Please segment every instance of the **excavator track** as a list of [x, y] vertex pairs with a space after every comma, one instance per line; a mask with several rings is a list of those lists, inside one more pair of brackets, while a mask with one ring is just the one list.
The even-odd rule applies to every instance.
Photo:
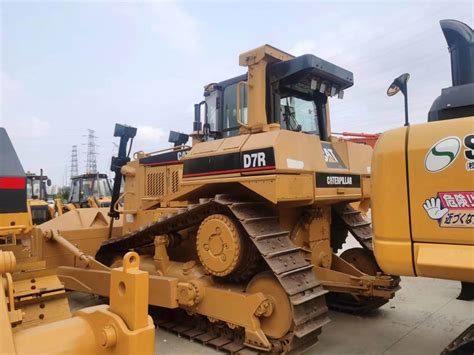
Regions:
[[[348, 230], [366, 252], [368, 256], [372, 258], [377, 268], [377, 273], [385, 275], [376, 263], [374, 254], [372, 241], [373, 237], [371, 223], [364, 218], [361, 212], [355, 209], [350, 204], [346, 203], [337, 205], [333, 207], [333, 222], [337, 223], [340, 228]], [[332, 293], [327, 299], [328, 306], [332, 309], [345, 312], [354, 313], [362, 313], [371, 311], [377, 309], [388, 302], [389, 300], [385, 298], [375, 297], [354, 297], [348, 294]], [[399, 289], [400, 277], [393, 275], [386, 275], [386, 277], [391, 277], [392, 281], [390, 287], [384, 289], [394, 293]], [[338, 240], [339, 249], [344, 244], [345, 240]]]
[[[227, 195], [217, 195], [211, 199], [201, 199], [199, 204], [189, 206], [187, 209], [182, 209], [137, 232], [104, 242], [96, 255], [97, 260], [109, 265], [116, 256], [129, 250], [153, 243], [155, 236], [167, 234], [197, 225], [212, 214], [225, 214], [233, 218], [247, 234], [287, 295], [291, 305], [292, 326], [286, 335], [277, 339], [269, 339], [272, 345], [271, 353], [300, 352], [315, 344], [323, 326], [329, 321], [325, 301], [326, 292], [314, 275], [311, 264], [306, 261], [300, 249], [291, 242], [288, 231], [281, 228], [278, 222], [278, 216], [262, 202], [242, 201]], [[165, 322], [157, 320], [159, 326], [231, 353], [243, 354], [257, 351], [244, 343], [244, 339], [239, 330], [232, 331], [228, 328], [220, 328], [215, 324], [210, 324], [205, 317], [198, 317], [200, 321], [188, 316], [183, 322], [176, 323], [176, 321]]]

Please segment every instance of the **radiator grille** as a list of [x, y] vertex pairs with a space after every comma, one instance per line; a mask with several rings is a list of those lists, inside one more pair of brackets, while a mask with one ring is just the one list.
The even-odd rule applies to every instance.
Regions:
[[179, 187], [180, 179], [180, 170], [173, 170], [175, 171], [171, 171], [171, 192], [173, 193], [177, 191], [178, 191]]
[[157, 197], [161, 197], [165, 195], [165, 178], [166, 170], [162, 168], [149, 168], [146, 174], [145, 192], [145, 196]]

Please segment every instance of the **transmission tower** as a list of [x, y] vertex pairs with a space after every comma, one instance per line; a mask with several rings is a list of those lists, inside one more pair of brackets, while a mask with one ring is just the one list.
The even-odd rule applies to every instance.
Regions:
[[78, 168], [78, 156], [77, 145], [73, 145], [72, 148], [71, 155], [70, 172], [70, 176], [71, 178], [75, 176], [79, 175]]
[[97, 137], [95, 135], [95, 131], [91, 129], [88, 129], [89, 134], [88, 132], [87, 139], [88, 137], [87, 150], [86, 169], [86, 173], [91, 174], [96, 174], [97, 172], [97, 162], [96, 155], [97, 157], [96, 147], [98, 146], [95, 141]]

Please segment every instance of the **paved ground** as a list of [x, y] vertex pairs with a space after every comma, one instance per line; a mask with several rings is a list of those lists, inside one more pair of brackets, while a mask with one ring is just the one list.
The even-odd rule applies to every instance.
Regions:
[[[305, 355], [316, 354], [381, 354], [428, 355], [437, 354], [472, 323], [474, 323], [474, 301], [461, 301], [456, 299], [460, 289], [460, 283], [452, 281], [421, 278], [402, 278], [401, 285], [402, 289], [398, 291], [395, 298], [375, 312], [364, 316], [358, 316], [330, 311], [331, 322], [323, 328], [319, 343], [305, 353]], [[163, 330], [156, 330], [156, 354], [217, 354], [217, 352], [200, 344], [179, 337]], [[73, 309], [97, 304], [98, 298], [94, 296], [77, 293], [72, 293], [70, 297]], [[344, 249], [357, 246], [355, 240], [348, 240]]]
[[[474, 302], [455, 300], [461, 287], [458, 282], [417, 278], [402, 278], [402, 288], [391, 302], [372, 314], [363, 317], [334, 312], [330, 312], [331, 321], [323, 330], [319, 343], [304, 354], [430, 354], [437, 354], [453, 339], [458, 335], [474, 321]], [[217, 352], [203, 346], [162, 330], [158, 330], [156, 336], [156, 354], [213, 354]], [[73, 308], [96, 304], [98, 298], [88, 295], [76, 293], [71, 296]]]

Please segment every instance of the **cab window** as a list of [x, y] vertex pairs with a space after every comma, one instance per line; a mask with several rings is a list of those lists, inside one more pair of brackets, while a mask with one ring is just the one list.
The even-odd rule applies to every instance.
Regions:
[[79, 180], [74, 180], [71, 187], [70, 196], [69, 202], [78, 202], [80, 193], [79, 191], [80, 189], [80, 184]]
[[319, 135], [318, 119], [316, 105], [313, 100], [306, 100], [291, 96], [282, 98], [280, 102], [281, 120], [281, 125], [283, 129], [295, 131], [301, 131], [306, 133]]
[[[237, 120], [237, 91], [238, 83], [235, 83], [226, 87], [224, 91], [223, 98], [224, 105], [223, 106], [223, 126], [222, 124], [223, 137], [235, 136], [239, 134], [239, 130], [240, 126]], [[247, 89], [245, 85], [240, 85], [240, 118], [239, 118], [242, 123], [247, 123]]]
[[88, 200], [86, 199], [92, 196], [93, 196], [93, 181], [92, 179], [90, 180], [84, 180], [82, 190], [83, 188], [83, 200]]
[[111, 196], [110, 186], [109, 185], [107, 179], [102, 178], [98, 180], [99, 194], [100, 197], [109, 196]]
[[32, 198], [33, 192], [33, 183], [31, 179], [27, 179], [27, 186], [26, 184], [27, 192], [27, 198]]

